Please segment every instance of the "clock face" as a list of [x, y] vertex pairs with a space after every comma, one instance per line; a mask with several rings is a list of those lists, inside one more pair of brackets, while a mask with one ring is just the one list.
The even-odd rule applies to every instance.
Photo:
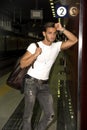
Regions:
[[70, 17], [71, 16], [77, 16], [79, 12], [78, 8], [76, 7], [71, 7], [69, 10]]

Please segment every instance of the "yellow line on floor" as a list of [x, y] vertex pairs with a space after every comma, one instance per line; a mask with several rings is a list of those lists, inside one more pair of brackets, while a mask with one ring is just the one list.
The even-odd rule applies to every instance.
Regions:
[[2, 87], [0, 87], [0, 96], [2, 96], [9, 92], [12, 88], [8, 87], [6, 84]]

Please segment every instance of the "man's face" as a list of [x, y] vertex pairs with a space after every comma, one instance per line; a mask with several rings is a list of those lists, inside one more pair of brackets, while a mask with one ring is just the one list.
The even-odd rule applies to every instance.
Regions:
[[46, 29], [46, 32], [43, 32], [44, 37], [46, 41], [51, 43], [55, 41], [57, 32], [56, 29], [57, 28], [51, 27], [50, 27]]

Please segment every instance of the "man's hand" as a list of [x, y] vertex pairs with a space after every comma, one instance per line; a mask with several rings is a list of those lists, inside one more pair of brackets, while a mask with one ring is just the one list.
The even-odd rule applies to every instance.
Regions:
[[55, 27], [57, 31], [63, 31], [64, 29], [60, 23], [55, 23]]

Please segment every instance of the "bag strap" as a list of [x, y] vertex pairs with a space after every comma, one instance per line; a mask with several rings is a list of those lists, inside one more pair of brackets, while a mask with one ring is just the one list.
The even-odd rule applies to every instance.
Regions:
[[[39, 44], [36, 42], [35, 44], [38, 49], [39, 45]], [[35, 60], [32, 64], [32, 68], [34, 68], [34, 64]]]
[[37, 47], [38, 49], [39, 45], [37, 42], [36, 42], [35, 44]]

